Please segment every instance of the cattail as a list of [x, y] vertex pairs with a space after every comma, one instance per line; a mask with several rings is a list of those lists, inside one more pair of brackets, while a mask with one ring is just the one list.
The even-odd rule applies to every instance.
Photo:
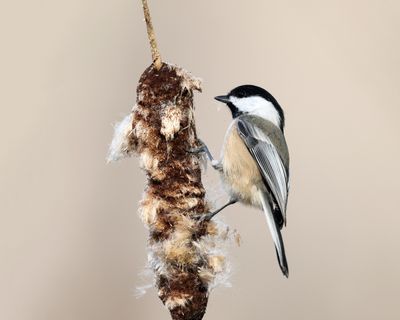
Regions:
[[133, 154], [139, 155], [141, 167], [147, 174], [147, 183], [139, 210], [140, 216], [149, 231], [148, 252], [148, 262], [155, 275], [155, 284], [158, 290], [158, 295], [171, 314], [173, 320], [201, 320], [206, 310], [209, 293], [218, 283], [226, 281], [228, 269], [222, 247], [229, 234], [229, 229], [212, 221], [199, 221], [199, 215], [209, 211], [209, 207], [205, 199], [205, 190], [202, 183], [199, 157], [187, 151], [197, 146], [197, 138], [194, 117], [193, 90], [201, 91], [201, 81], [180, 67], [162, 62], [157, 47], [146, 1], [142, 0], [153, 57], [153, 64], [145, 70], [140, 79], [137, 89], [137, 102], [131, 113], [116, 127], [114, 137], [110, 147], [109, 160], [117, 160]]
[[163, 63], [159, 71], [152, 64], [141, 76], [137, 90], [137, 102], [130, 115], [123, 120], [116, 128], [114, 138], [110, 149], [109, 160], [117, 160], [136, 152], [140, 157], [140, 162], [147, 175], [147, 184], [139, 210], [140, 216], [150, 233], [148, 249], [149, 265], [155, 274], [159, 297], [169, 310], [173, 320], [193, 320], [202, 319], [206, 309], [209, 292], [217, 283], [226, 280], [227, 266], [221, 246], [228, 237], [229, 230], [212, 221], [199, 222], [198, 216], [209, 211], [201, 178], [201, 170], [199, 158], [187, 151], [196, 147], [197, 138], [194, 119], [193, 90], [200, 90], [200, 81], [179, 67]]

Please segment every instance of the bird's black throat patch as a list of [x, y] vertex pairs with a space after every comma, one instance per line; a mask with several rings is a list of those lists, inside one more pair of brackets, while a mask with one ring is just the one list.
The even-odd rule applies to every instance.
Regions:
[[232, 114], [232, 117], [235, 118], [236, 118], [243, 114], [243, 112], [242, 112], [232, 103], [227, 103], [227, 105], [229, 108]]

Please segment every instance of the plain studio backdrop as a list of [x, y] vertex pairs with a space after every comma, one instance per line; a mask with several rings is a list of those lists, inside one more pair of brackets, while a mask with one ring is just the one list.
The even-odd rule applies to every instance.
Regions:
[[[399, 212], [400, 112], [400, 6], [398, 1], [231, 1], [154, 0], [149, 2], [162, 56], [166, 61], [178, 64], [204, 80], [202, 93], [195, 94], [197, 127], [201, 138], [208, 143], [213, 153], [218, 154], [230, 116], [228, 110], [213, 100], [214, 96], [224, 94], [236, 85], [251, 83], [267, 88], [280, 102], [287, 115], [286, 135], [291, 154], [291, 189], [288, 208], [288, 226], [284, 231], [291, 276], [286, 280], [280, 272], [266, 223], [261, 212], [238, 205], [228, 208], [220, 217], [242, 235], [242, 246], [230, 249], [230, 259], [233, 265], [232, 288], [217, 288], [211, 295], [205, 319], [309, 319], [386, 319], [400, 319], [400, 216]], [[170, 319], [153, 288], [138, 300], [134, 289], [150, 281], [141, 275], [145, 267], [147, 232], [137, 216], [137, 202], [141, 199], [145, 178], [135, 157], [109, 166], [105, 161], [114, 123], [129, 112], [135, 101], [136, 84], [141, 74], [151, 61], [140, 1], [135, 0], [2, 1], [0, 7], [1, 151], [0, 216], [0, 320], [93, 320]]]

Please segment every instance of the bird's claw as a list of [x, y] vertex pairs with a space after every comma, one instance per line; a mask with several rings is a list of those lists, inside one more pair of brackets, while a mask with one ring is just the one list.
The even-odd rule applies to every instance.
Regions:
[[210, 213], [204, 213], [206, 214], [202, 213], [204, 214], [198, 214], [193, 217], [196, 221], [197, 219], [197, 223], [200, 224], [204, 222], [207, 222], [211, 220], [212, 216]]
[[195, 148], [188, 149], [187, 152], [194, 154], [204, 153], [207, 152], [207, 148], [205, 144], [202, 140], [198, 139], [198, 142], [199, 146]]
[[205, 151], [203, 146], [200, 146], [200, 147], [188, 149], [187, 151], [188, 153], [197, 154], [204, 153]]
[[217, 160], [212, 160], [211, 162], [211, 166], [216, 170], [222, 172], [223, 168], [221, 162]]

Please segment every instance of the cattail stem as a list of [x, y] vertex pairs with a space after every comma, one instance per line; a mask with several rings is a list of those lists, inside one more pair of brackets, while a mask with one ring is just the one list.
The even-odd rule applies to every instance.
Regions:
[[154, 30], [151, 19], [151, 17], [148, 5], [147, 0], [142, 0], [142, 4], [146, 23], [148, 37], [151, 49], [153, 63], [156, 69], [156, 70], [160, 70], [162, 65], [162, 62], [160, 53], [158, 49], [157, 43]]
[[209, 295], [212, 288], [225, 280], [228, 270], [223, 253], [219, 247], [228, 237], [229, 231], [213, 221], [199, 221], [199, 215], [209, 212], [209, 206], [205, 198], [205, 190], [203, 186], [199, 156], [193, 154], [189, 151], [197, 146], [197, 136], [194, 117], [194, 105], [193, 101], [194, 91], [201, 91], [200, 81], [182, 68], [162, 62], [157, 45], [146, 0], [142, 0], [143, 7], [152, 54], [153, 64], [146, 69], [139, 80], [136, 104], [131, 113], [116, 128], [114, 138], [110, 148], [109, 160], [117, 160], [135, 154], [140, 155], [141, 165], [148, 177], [144, 195], [139, 208], [141, 218], [149, 230], [148, 254], [149, 264], [155, 275], [155, 284], [159, 297], [169, 311], [173, 320], [202, 320], [206, 310]]

